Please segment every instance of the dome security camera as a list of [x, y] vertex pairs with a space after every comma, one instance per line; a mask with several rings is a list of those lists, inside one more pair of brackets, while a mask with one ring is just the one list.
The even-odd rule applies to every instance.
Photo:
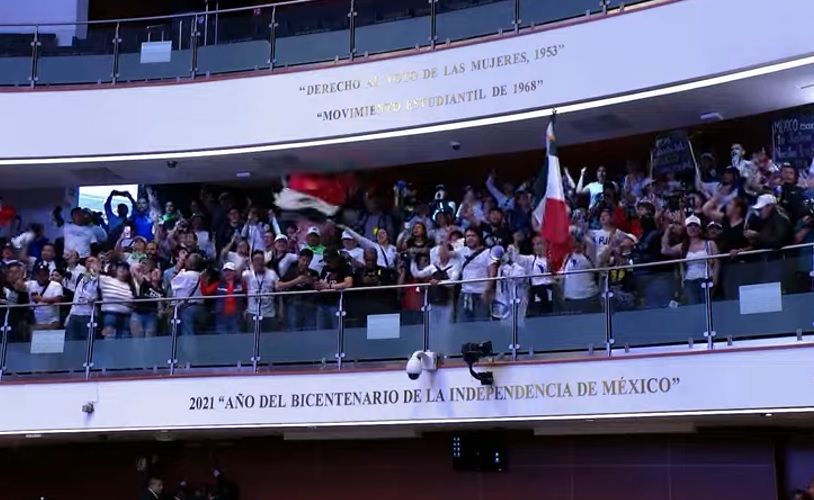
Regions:
[[457, 141], [451, 141], [450, 144], [451, 148], [455, 151], [459, 151], [461, 148], [461, 143]]
[[415, 351], [406, 364], [405, 371], [411, 380], [417, 380], [423, 371], [436, 371], [438, 365], [436, 353], [429, 351]]

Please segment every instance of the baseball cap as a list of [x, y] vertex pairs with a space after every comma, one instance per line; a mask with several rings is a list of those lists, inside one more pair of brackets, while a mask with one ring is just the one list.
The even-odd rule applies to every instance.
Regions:
[[274, 239], [275, 243], [277, 241], [288, 241], [288, 239], [286, 235], [282, 234], [278, 234]]
[[232, 262], [227, 262], [223, 264], [222, 270], [226, 271], [227, 270], [235, 271], [236, 269], [236, 267], [234, 263]]
[[355, 239], [352, 234], [348, 231], [346, 230], [342, 232], [341, 239], [345, 240], [346, 239]]
[[34, 272], [45, 271], [50, 273], [50, 267], [48, 263], [44, 261], [40, 261], [35, 264], [34, 268]]
[[764, 194], [759, 196], [756, 203], [753, 208], [757, 210], [761, 209], [769, 205], [777, 205], [777, 200], [775, 196], [770, 194]]
[[326, 260], [332, 259], [339, 258], [340, 254], [337, 248], [333, 247], [332, 247], [325, 249], [323, 253], [323, 260], [328, 261]]
[[647, 198], [641, 198], [636, 202], [636, 206], [648, 206], [654, 208], [655, 208], [655, 206], [654, 202]]
[[490, 257], [493, 262], [501, 262], [505, 255], [505, 251], [503, 247], [498, 245], [491, 248], [490, 251]]
[[314, 234], [319, 236], [320, 235], [320, 231], [318, 227], [314, 226], [310, 226], [307, 231], [307, 235], [309, 235]]
[[688, 225], [694, 224], [700, 226], [701, 222], [700, 218], [694, 215], [691, 215], [685, 219], [685, 226], [690, 226]]
[[707, 226], [708, 228], [715, 227], [722, 228], [722, 226], [719, 222], [715, 221], [710, 221]]

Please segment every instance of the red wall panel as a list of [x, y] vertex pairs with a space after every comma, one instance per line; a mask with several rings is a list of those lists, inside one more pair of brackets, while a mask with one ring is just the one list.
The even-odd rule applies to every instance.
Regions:
[[455, 472], [451, 466], [449, 434], [437, 434], [414, 440], [321, 442], [317, 441], [286, 442], [276, 438], [246, 439], [229, 443], [208, 442], [186, 443], [108, 443], [30, 447], [0, 450], [0, 481], [3, 500], [38, 500], [134, 498], [145, 475], [136, 470], [137, 459], [155, 454], [159, 459], [154, 469], [172, 486], [184, 479], [192, 483], [208, 481], [210, 468], [217, 464], [240, 486], [243, 500], [328, 498], [333, 500], [379, 498], [391, 500], [439, 500], [443, 499], [500, 500], [542, 499], [561, 500], [719, 500], [724, 497], [745, 500], [771, 500], [776, 498], [774, 447], [770, 440], [749, 440], [745, 438], [655, 437], [603, 437], [551, 438], [535, 437], [528, 433], [510, 433], [505, 435], [510, 459], [509, 470], [503, 473]]

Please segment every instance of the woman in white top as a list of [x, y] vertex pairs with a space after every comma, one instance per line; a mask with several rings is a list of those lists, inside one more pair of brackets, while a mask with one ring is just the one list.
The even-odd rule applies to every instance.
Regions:
[[686, 232], [682, 242], [676, 245], [670, 246], [669, 241], [670, 229], [666, 230], [662, 238], [662, 254], [669, 257], [688, 259], [681, 267], [682, 281], [686, 302], [690, 305], [705, 303], [704, 283], [711, 279], [713, 288], [717, 284], [720, 260], [709, 260], [709, 268], [707, 264], [707, 257], [717, 254], [718, 250], [716, 244], [712, 241], [706, 240], [703, 236], [700, 219], [693, 215], [685, 219]]
[[374, 242], [349, 228], [339, 225], [339, 227], [352, 236], [359, 244], [363, 249], [371, 248], [376, 250], [377, 254], [377, 265], [386, 268], [392, 269], [396, 268], [398, 252], [396, 246], [390, 243], [389, 234], [385, 228], [379, 226], [376, 236], [377, 241]]
[[533, 248], [533, 255], [520, 255], [515, 247], [510, 247], [510, 257], [525, 269], [527, 276], [531, 276], [528, 312], [530, 316], [542, 316], [553, 312], [553, 286], [555, 281], [553, 277], [553, 271], [550, 267], [546, 255], [546, 242], [539, 234], [532, 238]]
[[561, 269], [560, 282], [562, 287], [563, 305], [566, 312], [579, 313], [588, 313], [597, 312], [600, 308], [599, 299], [599, 289], [596, 278], [596, 273], [588, 270], [595, 269], [596, 249], [593, 239], [589, 234], [579, 233], [575, 238], [573, 251], [566, 258]]
[[129, 266], [125, 263], [119, 263], [113, 267], [113, 276], [103, 275], [99, 277], [99, 288], [102, 298], [101, 310], [102, 314], [102, 335], [106, 338], [122, 338], [130, 336], [130, 318], [132, 311], [132, 301], [135, 296], [135, 289]]

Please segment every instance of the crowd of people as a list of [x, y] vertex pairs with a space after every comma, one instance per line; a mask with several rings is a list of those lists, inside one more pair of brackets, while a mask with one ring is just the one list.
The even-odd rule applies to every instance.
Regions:
[[[368, 315], [398, 312], [404, 324], [420, 324], [424, 302], [430, 303], [431, 324], [507, 319], [517, 298], [521, 317], [600, 312], [609, 305], [616, 310], [701, 304], [706, 300], [738, 300], [741, 285], [780, 281], [787, 293], [810, 291], [811, 249], [753, 255], [745, 251], [778, 249], [791, 244], [814, 243], [814, 212], [811, 200], [814, 168], [774, 163], [763, 149], [749, 156], [737, 143], [725, 162], [703, 153], [694, 171], [653, 175], [649, 166], [630, 162], [614, 176], [603, 166], [574, 174], [563, 168], [564, 185], [571, 218], [571, 252], [559, 263], [551, 263], [535, 212], [541, 193], [534, 180], [511, 179], [509, 174], [492, 172], [481, 185], [437, 187], [423, 190], [406, 181], [392, 188], [353, 185], [347, 177], [291, 176], [286, 189], [257, 203], [237, 192], [204, 187], [185, 209], [145, 188], [139, 193], [111, 191], [103, 215], [76, 207], [67, 214], [57, 207], [50, 221], [37, 221], [27, 230], [3, 240], [0, 264], [0, 305], [29, 305], [4, 310], [12, 341], [27, 341], [32, 330], [66, 329], [66, 340], [85, 340], [92, 313], [96, 315], [100, 339], [168, 335], [173, 315], [178, 315], [180, 335], [337, 328], [341, 306], [348, 326], [364, 326]], [[311, 191], [312, 201], [300, 210], [291, 210], [291, 191]], [[46, 222], [59, 226], [61, 236], [52, 242], [43, 234]], [[613, 292], [610, 304], [600, 299], [605, 288]], [[380, 288], [421, 283], [427, 287]]]

